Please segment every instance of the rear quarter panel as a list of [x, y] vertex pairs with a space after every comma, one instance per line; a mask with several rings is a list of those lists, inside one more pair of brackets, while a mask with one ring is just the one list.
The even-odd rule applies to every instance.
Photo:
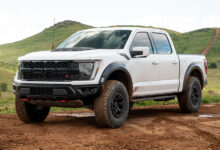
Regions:
[[204, 55], [185, 55], [181, 54], [179, 55], [180, 63], [180, 83], [179, 92], [181, 92], [183, 90], [184, 78], [186, 74], [186, 72], [188, 68], [191, 65], [189, 64], [195, 63], [199, 66], [202, 71], [203, 75], [203, 81], [207, 79], [207, 76], [205, 72], [204, 63], [204, 59], [206, 59]]

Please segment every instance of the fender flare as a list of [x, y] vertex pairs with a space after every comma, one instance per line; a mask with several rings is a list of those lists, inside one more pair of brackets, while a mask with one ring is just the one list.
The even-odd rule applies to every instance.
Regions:
[[196, 69], [197, 71], [198, 69], [200, 73], [202, 78], [202, 85], [200, 86], [204, 87], [204, 82], [205, 84], [204, 79], [203, 72], [199, 64], [197, 63], [191, 63], [188, 67], [185, 74], [184, 78], [183, 87], [184, 87], [187, 81], [187, 80], [192, 72], [193, 71]]
[[131, 76], [126, 65], [120, 62], [114, 62], [110, 64], [105, 68], [105, 70], [103, 72], [99, 81], [100, 84], [105, 84], [107, 80], [112, 73], [116, 71], [123, 71], [127, 76], [132, 84], [133, 84]]

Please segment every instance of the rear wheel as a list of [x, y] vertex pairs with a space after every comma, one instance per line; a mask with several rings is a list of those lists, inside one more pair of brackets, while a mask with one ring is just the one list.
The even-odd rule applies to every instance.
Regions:
[[117, 128], [123, 125], [127, 118], [129, 109], [129, 98], [128, 93], [125, 87], [121, 82], [113, 80], [109, 80], [104, 87], [102, 93], [94, 102], [94, 110], [97, 124], [101, 127], [116, 128]]
[[178, 100], [181, 111], [182, 112], [186, 113], [190, 113], [197, 112], [198, 111], [200, 107], [202, 94], [200, 81], [195, 77], [189, 77], [189, 78], [186, 84], [185, 85], [182, 93], [178, 95]]
[[49, 113], [50, 109], [50, 107], [45, 107], [32, 104], [26, 102], [17, 97], [16, 98], [15, 105], [17, 114], [20, 120], [26, 123], [36, 123], [43, 122], [45, 120]]

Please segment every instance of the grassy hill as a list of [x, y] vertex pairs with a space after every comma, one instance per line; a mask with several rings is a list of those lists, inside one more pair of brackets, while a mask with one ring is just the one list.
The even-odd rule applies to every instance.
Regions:
[[42, 50], [48, 50], [51, 48], [52, 38], [52, 33], [54, 28], [55, 30], [55, 46], [56, 46], [72, 34], [80, 30], [87, 29], [93, 27], [73, 21], [65, 21], [63, 22], [57, 23], [56, 25], [49, 28], [44, 29], [43, 31], [37, 34], [23, 40], [13, 43], [5, 44], [0, 46], [0, 61], [6, 63], [12, 64], [16, 64], [17, 62], [17, 57], [25, 54], [30, 52]]
[[190, 32], [174, 35], [172, 35], [172, 38], [175, 45], [175, 47], [179, 53], [195, 54], [199, 54], [208, 46], [212, 39], [215, 34], [215, 29], [209, 28], [203, 28], [205, 29], [201, 29]]

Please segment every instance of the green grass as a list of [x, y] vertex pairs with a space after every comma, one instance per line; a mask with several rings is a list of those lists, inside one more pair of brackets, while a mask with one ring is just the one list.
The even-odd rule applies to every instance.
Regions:
[[2, 97], [0, 97], [0, 114], [13, 113], [15, 113], [14, 104], [14, 98], [11, 91], [9, 92], [2, 92]]
[[220, 35], [219, 35], [216, 42], [215, 43], [208, 54], [206, 55], [208, 56], [206, 56], [209, 62], [215, 62], [220, 65]]
[[[23, 40], [17, 42], [1, 45], [0, 46], [0, 83], [5, 82], [8, 86], [8, 90], [5, 92], [1, 92], [0, 101], [0, 114], [5, 113], [15, 113], [14, 104], [14, 96], [12, 92], [12, 85], [13, 79], [17, 65], [17, 58], [27, 53], [37, 51], [46, 50], [50, 49], [52, 41], [52, 31], [54, 27], [50, 27], [45, 29], [41, 32], [37, 34]], [[212, 39], [215, 34], [215, 30], [210, 28], [202, 29], [190, 32], [184, 33], [180, 33], [172, 30], [161, 28], [156, 28], [159, 29], [166, 30], [170, 34], [178, 53], [199, 54], [208, 46]], [[218, 69], [208, 69], [208, 86], [204, 88], [203, 95], [202, 103], [216, 103], [220, 102], [220, 39], [220, 35], [216, 42], [207, 56], [208, 62], [214, 62], [218, 64]], [[55, 46], [57, 46], [65, 39], [77, 31], [85, 29], [92, 28], [92, 26], [87, 25], [72, 21], [64, 21], [66, 22], [61, 22], [55, 25], [56, 30], [55, 33]], [[140, 102], [135, 104], [135, 106], [156, 105], [160, 104], [164, 105], [171, 104], [177, 104], [177, 100], [171, 100], [173, 101], [160, 102], [150, 101]], [[73, 110], [68, 108], [52, 108], [51, 112], [58, 111]], [[135, 27], [147, 27], [145, 26], [138, 26]]]

